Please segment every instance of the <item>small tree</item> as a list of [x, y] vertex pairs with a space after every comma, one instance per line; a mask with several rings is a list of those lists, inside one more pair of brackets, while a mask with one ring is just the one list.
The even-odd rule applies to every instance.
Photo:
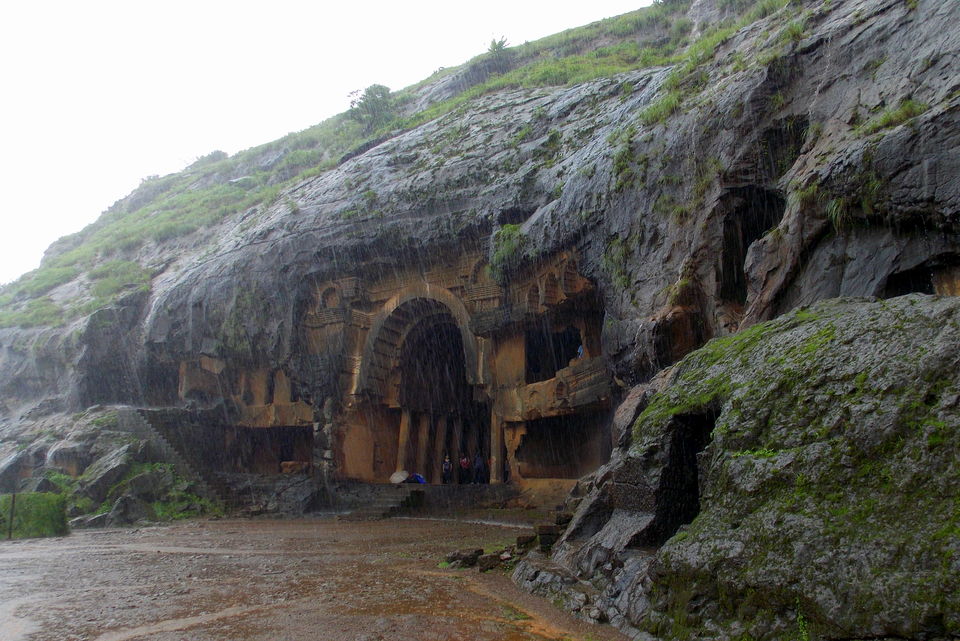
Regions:
[[503, 73], [509, 70], [509, 63], [510, 53], [507, 49], [508, 42], [505, 36], [498, 39], [492, 39], [488, 48], [487, 53], [492, 61], [493, 65], [493, 70], [497, 73]]
[[499, 39], [492, 39], [487, 52], [495, 57], [501, 57], [506, 50], [508, 44], [506, 36]]
[[368, 87], [362, 92], [358, 90], [351, 93], [351, 107], [349, 113], [350, 117], [363, 125], [365, 133], [370, 133], [388, 124], [394, 118], [394, 105], [389, 88], [379, 84], [375, 84]]

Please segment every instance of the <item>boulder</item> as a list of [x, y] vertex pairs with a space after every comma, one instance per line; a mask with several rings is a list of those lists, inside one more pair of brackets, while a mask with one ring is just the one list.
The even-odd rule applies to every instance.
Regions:
[[18, 489], [21, 477], [21, 471], [23, 467], [29, 459], [29, 457], [26, 451], [16, 451], [0, 461], [0, 492], [12, 492]]
[[119, 482], [129, 470], [135, 461], [136, 445], [128, 443], [111, 451], [97, 460], [87, 468], [80, 481], [79, 493], [98, 504], [106, 499], [112, 486]]
[[113, 526], [129, 525], [138, 522], [148, 520], [152, 520], [156, 518], [155, 513], [148, 503], [141, 498], [130, 494], [123, 494], [116, 501], [107, 515], [106, 521], [106, 525]]
[[35, 477], [37, 476], [21, 480], [19, 491], [22, 492], [48, 492], [57, 493], [61, 490], [54, 483], [44, 476]]
[[147, 471], [132, 477], [121, 486], [123, 493], [147, 502], [157, 501], [174, 487], [175, 479], [174, 471], [167, 469], [160, 469]]
[[91, 515], [81, 515], [71, 519], [69, 522], [70, 528], [100, 528], [108, 526], [109, 513], [107, 512]]
[[484, 554], [478, 557], [476, 565], [477, 565], [478, 571], [483, 572], [491, 570], [498, 566], [501, 562], [500, 554], [493, 553], [491, 554]]
[[536, 540], [536, 534], [525, 534], [516, 536], [516, 545], [518, 549], [525, 549], [531, 547], [535, 544]]
[[54, 444], [47, 452], [45, 466], [49, 468], [60, 470], [71, 476], [76, 477], [83, 473], [90, 462], [91, 456], [89, 445], [85, 443], [68, 440], [63, 440]]
[[472, 567], [477, 564], [478, 560], [483, 554], [483, 549], [465, 549], [456, 551], [449, 553], [446, 557], [446, 562], [450, 564], [450, 567]]
[[681, 626], [691, 638], [736, 638], [795, 639], [800, 619], [809, 623], [817, 637], [930, 639], [960, 635], [960, 517], [955, 508], [960, 501], [960, 371], [960, 298], [911, 295], [884, 300], [842, 299], [820, 303], [706, 345], [677, 364], [634, 424], [630, 448], [619, 450], [583, 502], [548, 565], [539, 566], [528, 556], [521, 582], [530, 589], [566, 591], [563, 582], [544, 579], [558, 564], [577, 580], [600, 588], [590, 603], [624, 631], [666, 637]]

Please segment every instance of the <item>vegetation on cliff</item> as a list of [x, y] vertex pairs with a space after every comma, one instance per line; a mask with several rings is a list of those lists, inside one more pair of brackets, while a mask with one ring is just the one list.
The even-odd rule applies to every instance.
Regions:
[[[571, 85], [632, 70], [669, 65], [675, 68], [667, 82], [668, 93], [640, 117], [645, 121], [659, 121], [678, 109], [683, 99], [706, 82], [700, 67], [713, 58], [717, 45], [748, 24], [786, 7], [790, 0], [724, 0], [718, 4], [726, 17], [715, 25], [696, 26], [685, 16], [690, 0], [664, 0], [652, 6], [522, 45], [490, 51], [457, 68], [441, 70], [421, 83], [392, 94], [386, 88], [375, 84], [355, 100], [353, 109], [300, 132], [230, 156], [218, 150], [204, 156], [179, 173], [145, 178], [138, 189], [106, 210], [98, 220], [80, 232], [57, 241], [48, 251], [41, 267], [0, 290], [0, 327], [55, 325], [89, 313], [136, 289], [149, 287], [151, 279], [166, 267], [152, 247], [173, 247], [185, 236], [213, 228], [228, 219], [252, 220], [256, 213], [282, 202], [286, 190], [337, 166], [344, 154], [396, 134], [462, 108], [485, 95], [508, 89]], [[464, 78], [450, 97], [422, 98], [426, 89], [456, 73]], [[80, 286], [52, 297], [48, 293], [74, 280]], [[799, 5], [790, 9], [790, 15], [799, 15]]]

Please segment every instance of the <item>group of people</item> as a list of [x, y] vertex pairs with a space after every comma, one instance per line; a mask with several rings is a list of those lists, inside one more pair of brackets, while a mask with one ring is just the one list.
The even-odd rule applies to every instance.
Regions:
[[[489, 466], [478, 450], [472, 461], [466, 453], [460, 458], [456, 467], [449, 455], [445, 455], [442, 467], [442, 484], [468, 484], [472, 483], [477, 484], [489, 483]], [[459, 474], [455, 473], [459, 467]]]

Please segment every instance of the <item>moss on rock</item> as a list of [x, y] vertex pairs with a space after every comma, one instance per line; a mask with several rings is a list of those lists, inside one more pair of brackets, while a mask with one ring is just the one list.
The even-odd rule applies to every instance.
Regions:
[[[781, 639], [810, 638], [929, 638], [960, 635], [960, 444], [960, 299], [912, 295], [888, 300], [845, 299], [823, 302], [709, 343], [677, 364], [634, 424], [632, 445], [609, 478], [614, 489], [606, 493], [613, 509], [640, 509], [628, 504], [643, 487], [656, 487], [656, 519], [661, 519], [672, 490], [661, 481], [676, 462], [671, 452], [693, 418], [713, 423], [709, 442], [696, 459], [699, 513], [660, 547], [648, 569], [642, 598], [649, 600], [649, 608], [634, 608], [628, 624], [664, 638]], [[577, 558], [587, 557], [593, 543], [588, 539]], [[622, 482], [639, 489], [624, 493]]]

